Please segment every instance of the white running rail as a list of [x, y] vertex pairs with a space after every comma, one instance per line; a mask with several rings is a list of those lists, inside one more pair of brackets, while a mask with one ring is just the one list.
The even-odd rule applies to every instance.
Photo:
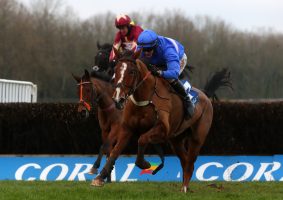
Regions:
[[1, 79], [0, 80], [0, 103], [8, 103], [21, 102], [25, 102], [32, 103], [37, 102], [37, 85], [33, 84], [32, 82], [20, 81]]

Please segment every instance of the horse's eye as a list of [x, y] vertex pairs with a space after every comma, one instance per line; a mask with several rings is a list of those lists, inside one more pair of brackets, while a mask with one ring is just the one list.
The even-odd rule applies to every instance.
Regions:
[[128, 73], [131, 75], [135, 75], [135, 71], [133, 70]]

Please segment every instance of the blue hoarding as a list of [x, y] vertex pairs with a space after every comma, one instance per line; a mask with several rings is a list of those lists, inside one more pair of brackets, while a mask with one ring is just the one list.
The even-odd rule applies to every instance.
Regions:
[[[192, 180], [195, 181], [283, 181], [283, 155], [277, 155], [273, 156], [199, 156], [195, 164], [195, 168]], [[80, 156], [60, 157], [50, 157], [46, 156], [36, 157], [28, 157], [2, 156], [0, 159], [0, 180], [26, 180], [30, 181], [35, 180], [77, 180], [81, 181], [94, 179], [95, 175], [89, 175], [88, 172], [92, 166], [92, 164], [96, 157], [84, 157]], [[167, 156], [165, 160], [165, 167], [155, 175], [150, 174], [154, 170], [160, 162], [158, 156], [147, 156], [146, 158], [152, 165], [151, 169], [142, 170], [135, 166], [135, 156], [126, 157], [121, 156], [117, 161], [114, 169], [111, 175], [114, 181], [182, 181], [182, 171], [180, 163], [177, 157], [173, 156]], [[100, 171], [105, 162], [103, 158]]]

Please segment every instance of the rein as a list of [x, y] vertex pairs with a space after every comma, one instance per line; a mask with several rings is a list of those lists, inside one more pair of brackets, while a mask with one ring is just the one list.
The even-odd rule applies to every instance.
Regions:
[[[151, 101], [153, 100], [137, 101], [135, 100], [133, 95], [131, 93], [130, 97], [131, 101], [137, 106], [142, 107], [146, 106], [154, 102]], [[142, 85], [142, 84], [148, 77], [151, 73], [150, 71], [149, 71], [139, 84], [138, 84], [136, 88], [135, 86], [135, 90]], [[155, 83], [154, 90], [150, 98], [151, 100], [153, 95], [154, 95], [156, 88], [156, 77], [155, 79]]]

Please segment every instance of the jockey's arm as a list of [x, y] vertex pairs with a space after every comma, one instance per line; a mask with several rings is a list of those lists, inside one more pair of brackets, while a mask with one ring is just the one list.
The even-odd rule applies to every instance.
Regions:
[[167, 68], [166, 70], [162, 72], [161, 76], [166, 79], [178, 79], [180, 68], [180, 63], [178, 55], [174, 50], [172, 52], [172, 49], [168, 49], [165, 53], [165, 57]]
[[131, 49], [134, 53], [137, 49], [137, 44], [134, 40], [132, 43], [132, 49]]
[[167, 70], [163, 71], [161, 75], [163, 78], [168, 79], [178, 79], [180, 68], [180, 63], [176, 61], [169, 61], [171, 62], [167, 62]]
[[[120, 47], [122, 42], [121, 40], [121, 36], [119, 32], [118, 32], [115, 37], [114, 43], [113, 45], [114, 49], [115, 47], [118, 51]], [[112, 62], [115, 58], [115, 53], [113, 49], [112, 49], [110, 54], [109, 61], [110, 62]]]

